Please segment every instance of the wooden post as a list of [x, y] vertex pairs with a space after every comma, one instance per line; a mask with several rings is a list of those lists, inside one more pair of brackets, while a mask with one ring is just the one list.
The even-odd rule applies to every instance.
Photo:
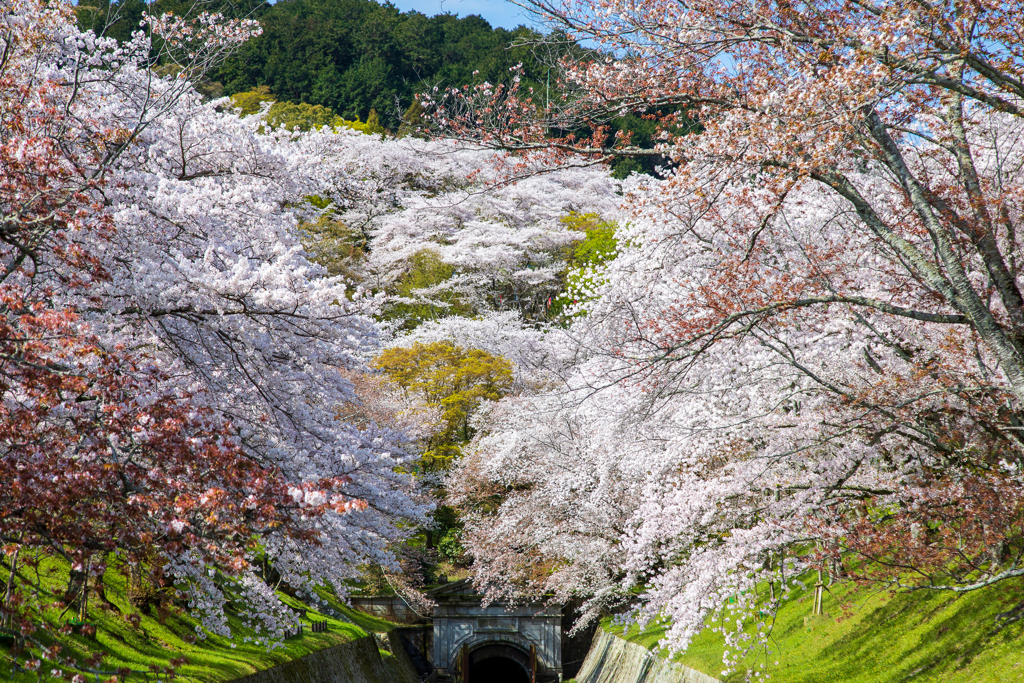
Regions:
[[469, 654], [467, 645], [463, 645], [461, 649], [460, 658], [461, 678], [463, 683], [469, 683]]
[[822, 611], [823, 585], [820, 569], [818, 572], [818, 580], [815, 586], [813, 614], [816, 615], [820, 615], [824, 612]]
[[536, 683], [537, 679], [537, 663], [536, 646], [533, 644], [531, 644], [530, 649], [530, 671], [531, 683]]

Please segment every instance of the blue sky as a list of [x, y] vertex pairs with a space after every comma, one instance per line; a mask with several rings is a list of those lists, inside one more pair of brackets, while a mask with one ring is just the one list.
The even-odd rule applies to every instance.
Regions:
[[480, 15], [489, 22], [492, 26], [510, 29], [522, 24], [530, 25], [534, 23], [521, 8], [505, 0], [391, 0], [396, 7], [403, 11], [416, 10], [428, 16], [446, 12], [456, 14], [461, 17], [474, 14]]

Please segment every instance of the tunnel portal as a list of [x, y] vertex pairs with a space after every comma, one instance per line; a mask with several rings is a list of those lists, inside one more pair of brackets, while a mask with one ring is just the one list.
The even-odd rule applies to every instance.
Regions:
[[482, 604], [482, 597], [474, 591], [467, 579], [432, 590], [428, 594], [436, 603], [433, 616], [433, 662], [440, 680], [455, 683], [554, 683], [560, 680], [562, 671], [561, 636], [561, 607], [540, 602], [516, 605]]
[[477, 648], [468, 654], [468, 675], [463, 677], [464, 683], [531, 683], [532, 678], [530, 670], [530, 656], [519, 648], [506, 644], [492, 644]]

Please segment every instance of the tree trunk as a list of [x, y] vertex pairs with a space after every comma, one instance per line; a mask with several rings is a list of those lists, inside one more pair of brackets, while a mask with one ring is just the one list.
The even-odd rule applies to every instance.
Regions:
[[87, 620], [88, 612], [89, 579], [91, 566], [91, 557], [86, 560], [79, 603], [79, 621], [84, 622]]
[[[8, 610], [10, 610], [13, 594], [13, 590], [16, 571], [18, 558], [21, 548], [20, 545], [15, 551], [11, 561], [10, 571], [6, 587], [3, 606]], [[9, 612], [4, 615], [3, 626], [10, 627], [12, 623], [12, 614]]]

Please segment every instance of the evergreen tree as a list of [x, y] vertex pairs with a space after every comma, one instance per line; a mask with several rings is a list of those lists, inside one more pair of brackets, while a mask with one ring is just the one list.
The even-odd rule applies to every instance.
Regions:
[[402, 12], [390, 5], [381, 5], [373, 0], [282, 0], [258, 13], [264, 34], [246, 43], [236, 55], [227, 61], [213, 79], [222, 83], [226, 93], [233, 94], [266, 85], [279, 99], [328, 107], [347, 119], [365, 119], [372, 108], [377, 110], [382, 127], [390, 120], [398, 125], [401, 113], [413, 103], [415, 94], [436, 86], [449, 87], [487, 80], [491, 82], [507, 81], [509, 68], [523, 62], [527, 80], [538, 88], [547, 70], [526, 47], [511, 47], [515, 42], [540, 35], [524, 26], [511, 30], [493, 27], [480, 16], [458, 17], [449, 13], [430, 17], [416, 11]]
[[365, 124], [365, 131], [369, 134], [375, 134], [384, 135], [386, 131], [380, 123], [379, 116], [376, 109], [371, 109]]

